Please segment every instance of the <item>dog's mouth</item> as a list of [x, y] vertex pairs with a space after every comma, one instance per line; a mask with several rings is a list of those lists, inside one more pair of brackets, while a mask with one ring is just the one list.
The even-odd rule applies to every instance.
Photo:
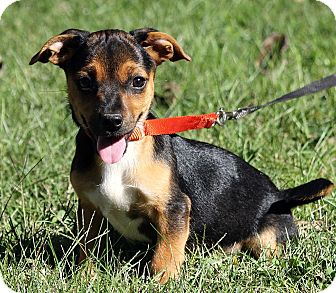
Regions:
[[108, 164], [112, 164], [116, 163], [121, 160], [121, 159], [124, 155], [126, 151], [127, 145], [127, 136], [117, 137], [118, 138], [110, 137], [99, 136], [97, 140], [97, 151], [102, 161]]
[[125, 153], [127, 148], [127, 140], [132, 132], [128, 133], [128, 134], [116, 137], [107, 135], [100, 135], [96, 136], [89, 126], [84, 116], [81, 115], [82, 120], [85, 127], [89, 132], [91, 137], [96, 143], [96, 150], [103, 162], [110, 164], [116, 163], [121, 160]]
[[82, 117], [83, 122], [86, 129], [88, 129], [91, 134], [91, 136], [96, 143], [96, 150], [102, 161], [108, 164], [113, 164], [119, 162], [125, 154], [127, 150], [128, 142], [129, 138], [133, 132], [134, 128], [137, 127], [143, 128], [143, 122], [140, 122], [141, 113], [138, 118], [136, 124], [131, 131], [129, 131], [123, 134], [115, 135], [111, 133], [101, 132], [97, 135], [94, 135], [94, 131], [92, 131], [84, 117]]

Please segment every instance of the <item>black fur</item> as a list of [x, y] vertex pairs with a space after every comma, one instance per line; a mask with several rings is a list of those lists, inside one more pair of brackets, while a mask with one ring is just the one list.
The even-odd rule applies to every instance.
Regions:
[[148, 33], [153, 32], [158, 32], [158, 30], [151, 28], [140, 28], [142, 29], [138, 29], [130, 31], [130, 34], [136, 39], [138, 43], [141, 43], [146, 40]]
[[[319, 179], [295, 188], [281, 191], [273, 184], [269, 177], [229, 151], [220, 148], [206, 143], [182, 138], [177, 135], [156, 136], [155, 143], [156, 154], [171, 164], [176, 164], [176, 177], [180, 190], [189, 196], [192, 202], [191, 211], [191, 234], [204, 238], [204, 243], [213, 244], [218, 242], [225, 247], [241, 241], [259, 232], [267, 227], [275, 227], [278, 232], [278, 242], [284, 242], [288, 236], [293, 237], [297, 235], [297, 229], [292, 218], [290, 209], [297, 205], [317, 200], [322, 196], [314, 197], [319, 191], [333, 184], [325, 179]], [[312, 197], [308, 200], [304, 200], [304, 195]]]

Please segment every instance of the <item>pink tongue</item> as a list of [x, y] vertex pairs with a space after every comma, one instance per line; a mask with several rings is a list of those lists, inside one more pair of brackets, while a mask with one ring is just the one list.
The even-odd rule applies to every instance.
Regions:
[[126, 141], [124, 137], [118, 139], [112, 138], [103, 137], [99, 136], [98, 138], [97, 145], [97, 150], [101, 158], [105, 163], [112, 164], [117, 162], [123, 157], [126, 147]]

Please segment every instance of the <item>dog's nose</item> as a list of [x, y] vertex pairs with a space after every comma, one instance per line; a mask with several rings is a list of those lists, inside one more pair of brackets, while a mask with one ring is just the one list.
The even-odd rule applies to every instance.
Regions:
[[102, 122], [104, 130], [111, 131], [116, 131], [121, 128], [121, 127], [123, 123], [123, 118], [121, 114], [106, 114], [103, 116], [103, 120]]

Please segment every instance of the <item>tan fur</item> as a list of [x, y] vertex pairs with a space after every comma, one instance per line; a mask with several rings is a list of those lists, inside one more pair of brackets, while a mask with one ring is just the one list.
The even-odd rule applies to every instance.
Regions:
[[277, 232], [275, 227], [268, 227], [263, 230], [256, 235], [249, 238], [243, 241], [242, 244], [243, 248], [249, 250], [254, 256], [259, 257], [264, 249], [266, 254], [269, 257], [277, 255], [278, 251], [278, 247], [276, 239]]
[[97, 82], [106, 80], [108, 78], [108, 74], [107, 67], [103, 59], [98, 57], [92, 60], [89, 66], [90, 66], [90, 68], [94, 70], [96, 75], [96, 80], [99, 81]]
[[184, 261], [185, 248], [187, 240], [189, 236], [189, 227], [190, 221], [189, 212], [183, 228], [182, 226], [180, 230], [175, 231], [171, 231], [168, 225], [168, 221], [165, 216], [161, 211], [158, 211], [157, 222], [158, 235], [158, 239], [153, 258], [151, 264], [151, 270], [153, 274], [161, 273], [160, 278], [160, 283], [163, 284], [167, 282], [169, 278], [176, 278]]
[[160, 32], [149, 32], [145, 41], [142, 42], [142, 44], [146, 50], [149, 55], [155, 60], [156, 64], [159, 65], [163, 62], [168, 60], [175, 61], [182, 59], [189, 61], [191, 61], [191, 57], [186, 54], [182, 48], [174, 38], [167, 34]]
[[238, 252], [242, 250], [242, 247], [243, 243], [236, 243], [232, 245], [224, 248], [224, 251], [227, 253], [234, 253]]
[[334, 187], [334, 184], [330, 184], [329, 186], [319, 192], [319, 195], [324, 197], [325, 196], [326, 196], [331, 193]]
[[171, 195], [171, 169], [169, 165], [161, 161], [154, 159], [153, 154], [153, 137], [148, 136], [143, 139], [139, 145], [139, 152], [141, 153], [142, 159], [134, 168], [126, 180], [130, 185], [135, 186], [139, 189], [137, 203], [132, 206], [132, 210], [137, 214], [144, 215], [155, 223], [157, 215], [156, 211], [163, 211]]
[[45, 62], [49, 61], [56, 65], [60, 64], [69, 59], [74, 55], [75, 51], [76, 50], [67, 48], [63, 53], [62, 48], [72, 41], [76, 36], [72, 34], [65, 34], [63, 35], [58, 35], [53, 37], [46, 42], [38, 53], [33, 56], [29, 64], [31, 65], [39, 61]]
[[[146, 118], [148, 112], [153, 98], [154, 92], [154, 72], [147, 76], [144, 71], [141, 75], [148, 78], [147, 85], [145, 91], [140, 94], [127, 95], [127, 93], [123, 94], [123, 103], [125, 107], [124, 117], [138, 117], [142, 112], [143, 114], [139, 122], [139, 123], [143, 123]], [[138, 68], [138, 72], [142, 70]]]
[[331, 184], [329, 185], [325, 188], [320, 190], [318, 193], [309, 195], [310, 196], [302, 196], [301, 198], [306, 201], [312, 200], [319, 197], [324, 197], [331, 193], [334, 187], [334, 186], [335, 185]]
[[128, 80], [130, 76], [135, 75], [139, 71], [140, 75], [143, 74], [146, 76], [147, 75], [145, 71], [140, 69], [137, 63], [130, 59], [125, 62], [123, 62], [120, 64], [116, 73], [118, 79], [123, 83], [124, 83]]
[[[135, 175], [131, 180], [134, 182], [135, 186], [139, 186], [144, 195], [146, 194], [145, 204], [152, 206], [165, 206], [171, 193], [171, 170], [170, 166], [163, 162], [153, 159], [148, 160], [143, 164], [139, 164], [139, 166], [135, 169], [134, 174]], [[144, 151], [140, 153], [145, 154], [144, 150], [153, 144], [143, 144]]]

